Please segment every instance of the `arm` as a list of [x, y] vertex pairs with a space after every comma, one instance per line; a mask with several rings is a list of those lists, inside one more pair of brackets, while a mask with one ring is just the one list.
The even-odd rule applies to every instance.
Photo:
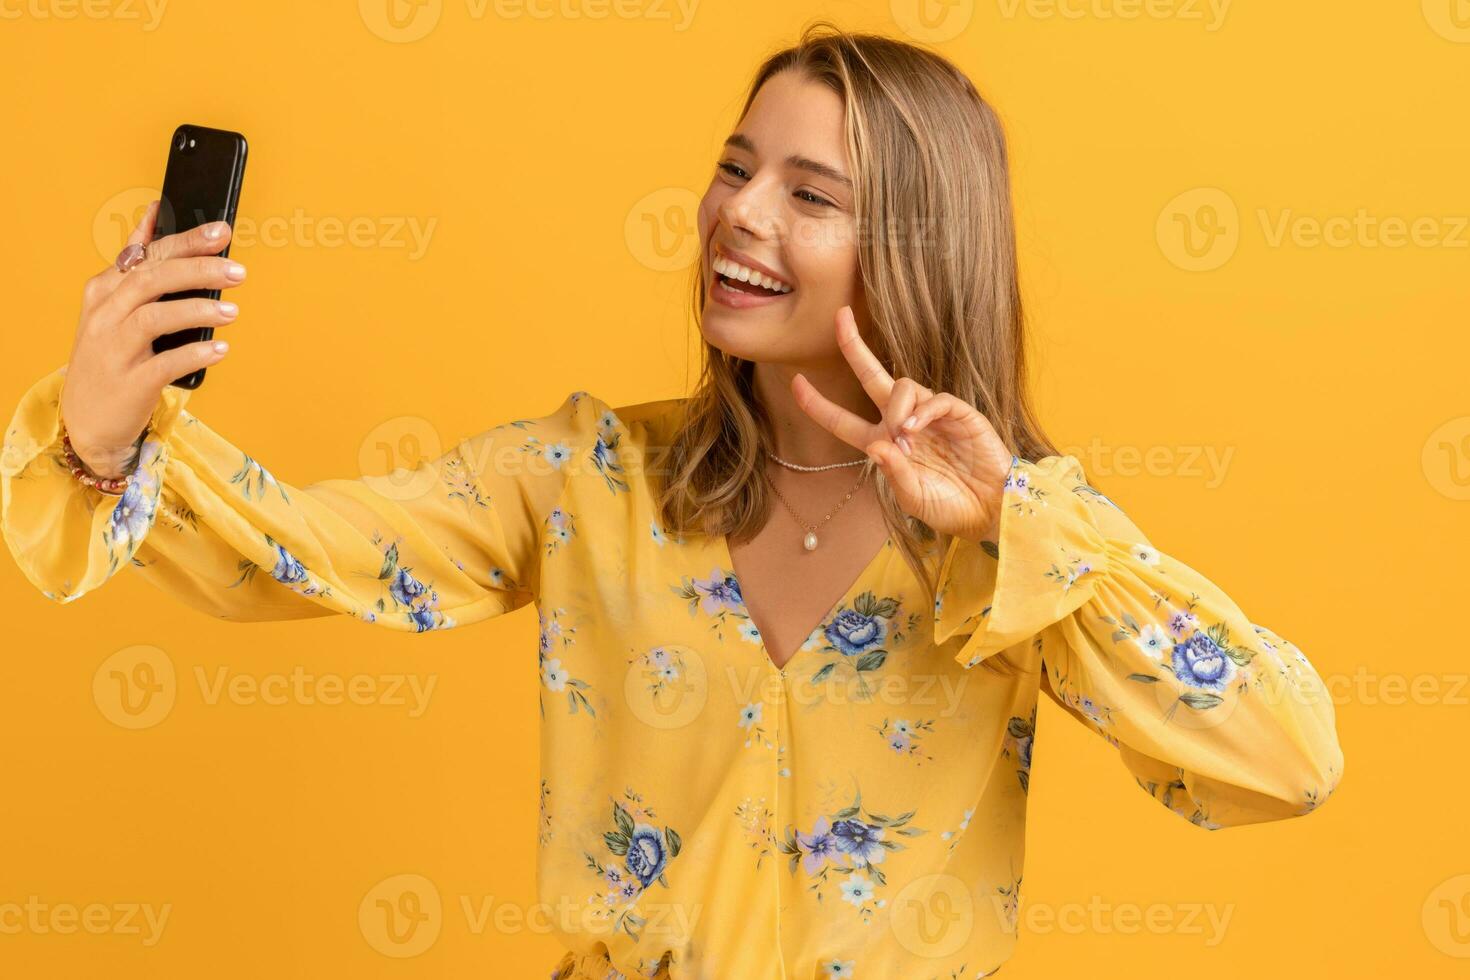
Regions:
[[583, 392], [572, 392], [553, 413], [535, 419], [505, 423], [460, 442], [436, 459], [382, 478], [328, 479], [300, 489], [284, 482], [184, 409], [191, 391], [167, 386], [150, 421], [133, 482], [120, 498], [78, 484], [61, 462], [59, 403], [66, 372], [59, 368], [36, 383], [24, 396], [6, 433], [0, 465], [0, 528], [20, 568], [37, 589], [58, 602], [70, 602], [103, 584], [126, 566], [179, 599], [214, 616], [234, 620], [282, 620], [342, 613], [389, 628], [415, 632], [472, 623], [524, 605], [536, 594], [547, 526], [571, 472], [590, 464], [604, 404]]
[[935, 642], [963, 637], [955, 658], [967, 667], [1034, 637], [1042, 652], [1042, 686], [1068, 713], [1114, 745], [1138, 784], [1175, 813], [1208, 830], [1310, 813], [1334, 791], [1344, 771], [1332, 704], [1319, 675], [1297, 647], [1249, 619], [1219, 587], [1181, 562], [1156, 550], [1132, 521], [1109, 499], [1088, 485], [1076, 458], [1051, 456], [1034, 463], [1014, 458], [1006, 480], [997, 543], [954, 538], [941, 565], [934, 620]]

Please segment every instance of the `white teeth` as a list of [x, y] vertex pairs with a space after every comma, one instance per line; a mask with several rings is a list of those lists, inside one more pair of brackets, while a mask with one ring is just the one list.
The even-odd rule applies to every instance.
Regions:
[[759, 286], [778, 293], [788, 293], [793, 289], [789, 285], [717, 255], [712, 264], [714, 271], [729, 278]]

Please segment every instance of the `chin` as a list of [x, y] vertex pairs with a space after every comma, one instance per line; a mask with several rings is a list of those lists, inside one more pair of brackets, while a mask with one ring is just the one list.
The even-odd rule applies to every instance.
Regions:
[[704, 340], [729, 356], [751, 361], [772, 363], [802, 360], [802, 345], [799, 341], [807, 330], [790, 310], [733, 310], [706, 298], [701, 318], [700, 331]]
[[747, 329], [739, 329], [742, 325], [722, 316], [720, 311], [711, 312], [707, 311], [702, 320], [700, 329], [703, 339], [717, 349], [729, 356], [754, 361], [768, 360], [771, 346], [753, 332]]

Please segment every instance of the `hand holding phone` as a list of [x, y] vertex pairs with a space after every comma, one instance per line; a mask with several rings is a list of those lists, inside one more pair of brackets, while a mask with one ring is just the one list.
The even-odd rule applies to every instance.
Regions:
[[[233, 230], [247, 153], [247, 143], [240, 133], [184, 124], [175, 131], [166, 167], [155, 231], [157, 238], [183, 233], [211, 222], [225, 221]], [[185, 344], [213, 338], [213, 326], [202, 325], [157, 337], [153, 342], [153, 350], [159, 353]], [[219, 300], [219, 289], [182, 290], [160, 297], [160, 301], [200, 298]], [[202, 384], [205, 369], [201, 367], [170, 382], [175, 386], [193, 389]], [[228, 238], [219, 256], [228, 257]]]
[[[226, 256], [233, 232], [226, 220], [207, 220], [215, 212], [191, 206], [200, 199], [185, 200], [193, 192], [175, 191], [186, 209], [171, 208], [165, 223], [163, 201], [151, 203], [129, 237], [128, 245], [146, 244], [146, 259], [124, 272], [112, 263], [85, 283], [81, 313], [61, 395], [60, 414], [77, 455], [99, 476], [120, 476], [166, 385], [198, 386], [206, 368], [224, 358], [228, 345], [212, 340], [214, 328], [233, 322], [239, 313], [235, 303], [220, 301], [221, 291], [243, 282], [246, 269]], [[171, 163], [164, 185], [170, 190], [187, 184]], [[238, 169], [229, 182], [236, 188], [225, 214], [233, 219], [239, 184]], [[198, 132], [200, 127], [180, 127], [180, 132]], [[181, 218], [188, 223], [188, 230], [177, 230]], [[172, 230], [168, 235], [157, 234], [163, 226]]]

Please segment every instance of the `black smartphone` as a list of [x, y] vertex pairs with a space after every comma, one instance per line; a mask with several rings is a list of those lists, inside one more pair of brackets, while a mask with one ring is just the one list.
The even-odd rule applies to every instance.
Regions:
[[[247, 142], [240, 133], [186, 124], [178, 127], [172, 137], [161, 194], [154, 239], [192, 229], [200, 225], [222, 220], [234, 227], [247, 153]], [[153, 349], [156, 354], [188, 343], [213, 338], [213, 326], [199, 326], [166, 334], [153, 339]], [[161, 296], [160, 301], [193, 298], [219, 299], [221, 291], [217, 289], [182, 291]], [[205, 369], [200, 368], [170, 383], [174, 386], [193, 389], [202, 385]], [[229, 256], [229, 243], [218, 255]]]

